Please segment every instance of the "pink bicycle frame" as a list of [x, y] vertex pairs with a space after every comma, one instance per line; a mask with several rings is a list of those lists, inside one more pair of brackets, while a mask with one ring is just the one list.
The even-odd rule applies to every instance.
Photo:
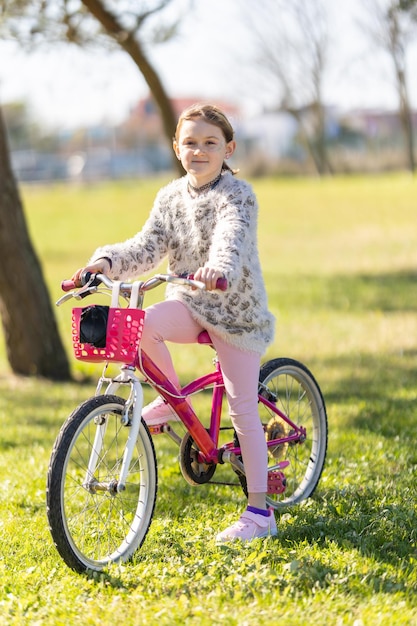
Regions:
[[[214, 441], [212, 435], [219, 431], [221, 406], [224, 389], [223, 380], [219, 363], [216, 367], [216, 371], [200, 377], [179, 391], [155, 364], [145, 352], [141, 351], [141, 355], [136, 364], [151, 384], [157, 388], [158, 392], [176, 412], [199, 447], [207, 462], [219, 463], [219, 451], [217, 447], [218, 440]], [[217, 414], [211, 424], [209, 433], [203, 425], [186, 399], [189, 394], [196, 392], [210, 386], [215, 386], [214, 393], [213, 405], [217, 407]]]
[[[222, 463], [222, 455], [225, 450], [240, 455], [240, 449], [231, 443], [226, 445], [219, 449], [218, 445], [223, 397], [225, 393], [220, 363], [216, 361], [215, 370], [192, 381], [181, 389], [177, 389], [148, 356], [145, 352], [141, 351], [141, 357], [137, 359], [135, 364], [142, 372], [148, 381], [157, 389], [159, 393], [175, 411], [182, 421], [201, 452], [205, 462]], [[210, 425], [208, 430], [203, 426], [192, 408], [186, 400], [188, 396], [198, 392], [209, 387], [213, 387], [212, 406]], [[286, 443], [302, 440], [306, 435], [306, 429], [296, 425], [271, 401], [259, 395], [259, 401], [266, 405], [271, 411], [281, 417], [291, 427], [291, 433], [277, 440], [268, 441], [268, 446], [274, 446], [277, 442]]]

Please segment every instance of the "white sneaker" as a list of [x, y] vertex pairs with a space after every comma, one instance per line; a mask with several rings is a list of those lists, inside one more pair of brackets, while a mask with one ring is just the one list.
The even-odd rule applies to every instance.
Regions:
[[169, 421], [181, 421], [176, 414], [162, 397], [159, 396], [153, 401], [147, 405], [142, 410], [142, 417], [148, 426], [163, 426]]
[[274, 514], [272, 510], [269, 511], [269, 516], [265, 516], [251, 512], [246, 510], [241, 516], [238, 521], [216, 536], [216, 542], [225, 542], [239, 540], [246, 542], [250, 541], [254, 539], [277, 535], [277, 528]]

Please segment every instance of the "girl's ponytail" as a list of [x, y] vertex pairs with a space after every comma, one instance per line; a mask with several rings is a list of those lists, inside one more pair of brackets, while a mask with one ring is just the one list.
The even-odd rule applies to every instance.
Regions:
[[232, 173], [233, 176], [239, 172], [239, 169], [233, 169], [225, 162], [227, 161], [223, 161], [222, 167], [222, 171], [228, 171]]

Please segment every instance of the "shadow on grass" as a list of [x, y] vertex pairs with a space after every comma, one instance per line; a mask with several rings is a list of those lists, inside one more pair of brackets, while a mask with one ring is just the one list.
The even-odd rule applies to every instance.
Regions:
[[63, 383], [55, 384], [43, 379], [28, 379], [15, 377], [11, 386], [7, 380], [0, 382], [0, 403], [1, 417], [0, 440], [0, 450], [32, 448], [36, 445], [43, 446], [51, 446], [65, 420], [76, 406], [84, 399], [83, 390], [73, 383]]
[[349, 408], [349, 417], [345, 419], [344, 424], [360, 433], [364, 430], [375, 433], [387, 438], [417, 438], [417, 384], [416, 380], [417, 364], [417, 351], [412, 350], [397, 354], [359, 354], [316, 360], [321, 372], [332, 371], [337, 373], [334, 381], [327, 386], [325, 380], [320, 381], [322, 390], [327, 406], [339, 411]]
[[[376, 494], [371, 491], [358, 489], [342, 495], [336, 491], [316, 499], [311, 506], [294, 510], [295, 523], [287, 524], [278, 522], [279, 534], [265, 545], [258, 543], [251, 545], [240, 544], [217, 547], [204, 543], [212, 537], [203, 535], [208, 529], [193, 528], [190, 534], [189, 527], [192, 512], [189, 507], [181, 513], [176, 511], [166, 517], [171, 519], [168, 532], [164, 533], [166, 526], [162, 526], [155, 543], [149, 538], [134, 557], [132, 566], [154, 562], [168, 565], [188, 561], [191, 570], [197, 560], [199, 569], [206, 569], [206, 564], [218, 559], [219, 567], [235, 562], [237, 567], [241, 567], [249, 555], [258, 552], [267, 569], [262, 570], [262, 576], [268, 576], [270, 571], [274, 571], [274, 583], [277, 589], [289, 588], [295, 596], [301, 592], [308, 595], [320, 588], [343, 585], [344, 592], [368, 596], [374, 593], [387, 593], [410, 592], [410, 585], [415, 585], [413, 574], [407, 571], [413, 568], [412, 558], [417, 558], [415, 546], [417, 522], [416, 512], [403, 505], [387, 504], [375, 508]], [[133, 590], [141, 586], [143, 582], [135, 576], [119, 575], [110, 572], [89, 575], [115, 588], [122, 587]], [[209, 519], [214, 506], [197, 497], [194, 505], [204, 509]], [[251, 569], [248, 565], [243, 565], [243, 569]]]
[[403, 574], [407, 568], [414, 569], [414, 563], [417, 557], [416, 541], [417, 537], [417, 510], [411, 503], [395, 502], [385, 503], [381, 491], [358, 487], [342, 492], [327, 492], [325, 496], [316, 498], [317, 503], [305, 509], [301, 507], [296, 515], [298, 523], [285, 526], [281, 539], [282, 544], [290, 550], [305, 542], [328, 550], [330, 545], [336, 545], [342, 550], [352, 554], [353, 549], [366, 558], [371, 559], [372, 564], [369, 568], [369, 578], [363, 571], [363, 583], [369, 585], [376, 592], [394, 592], [405, 589], [406, 585], [404, 578], [400, 581], [387, 573], [387, 566], [392, 566], [393, 570], [398, 570], [400, 563]]

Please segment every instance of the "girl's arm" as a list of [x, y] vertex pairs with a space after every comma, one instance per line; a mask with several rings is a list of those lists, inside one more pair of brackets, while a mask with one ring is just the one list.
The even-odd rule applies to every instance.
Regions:
[[168, 244], [164, 218], [161, 209], [161, 205], [158, 196], [148, 219], [141, 230], [133, 237], [123, 242], [101, 247], [96, 250], [89, 261], [89, 266], [103, 263], [103, 258], [110, 262], [110, 267], [106, 273], [112, 278], [124, 280], [146, 273], [156, 267], [167, 254]]
[[229, 194], [226, 202], [220, 205], [217, 214], [217, 222], [213, 233], [213, 237], [208, 259], [203, 268], [212, 268], [223, 274], [231, 285], [235, 279], [241, 275], [243, 264], [251, 261], [247, 258], [248, 250], [248, 241], [255, 241], [258, 208], [256, 198], [249, 185], [244, 184], [232, 198]]
[[85, 272], [89, 272], [93, 274], [99, 273], [104, 274], [108, 274], [112, 266], [111, 260], [108, 258], [99, 258], [96, 262], [79, 269], [74, 273], [71, 279], [75, 282], [76, 286], [81, 287], [81, 274]]

